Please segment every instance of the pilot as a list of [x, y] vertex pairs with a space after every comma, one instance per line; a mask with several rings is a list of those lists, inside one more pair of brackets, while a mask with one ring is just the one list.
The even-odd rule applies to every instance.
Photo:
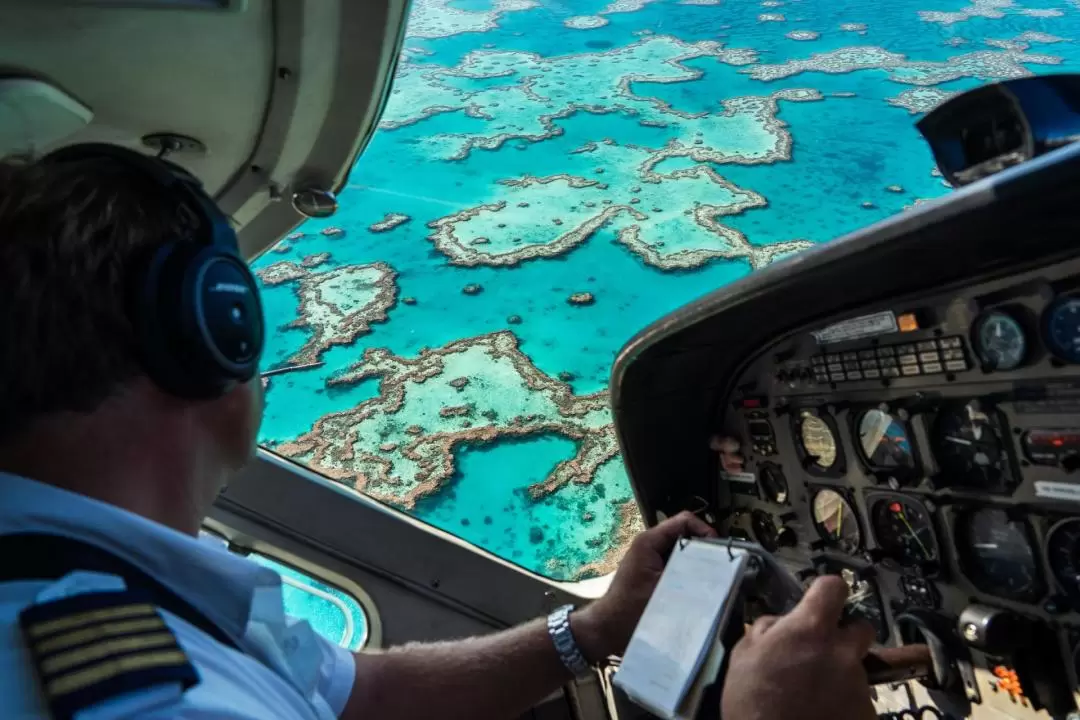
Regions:
[[[635, 538], [605, 596], [585, 607], [483, 637], [352, 654], [317, 636], [308, 624], [284, 616], [280, 578], [273, 572], [198, 539], [199, 525], [228, 478], [252, 458], [263, 405], [257, 372], [261, 317], [255, 288], [226, 222], [192, 177], [173, 165], [110, 146], [73, 146], [34, 162], [0, 162], [0, 701], [3, 718], [332, 718], [512, 718], [523, 714], [578, 673], [623, 651], [678, 535], [713, 535], [711, 528], [690, 513], [671, 518]], [[733, 653], [722, 705], [727, 720], [873, 717], [865, 673], [858, 662], [872, 641], [864, 625], [837, 627], [847, 586], [830, 577], [815, 584], [797, 609], [781, 619], [765, 618], [755, 624]]]

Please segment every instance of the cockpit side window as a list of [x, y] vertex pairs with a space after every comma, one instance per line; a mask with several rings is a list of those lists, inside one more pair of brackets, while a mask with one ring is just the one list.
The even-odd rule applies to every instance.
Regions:
[[334, 218], [309, 220], [255, 261], [272, 333], [265, 358], [267, 407], [261, 438], [263, 447], [546, 577], [573, 582], [609, 572], [642, 524], [619, 450], [609, 405], [609, 374], [615, 355], [634, 333], [669, 311], [769, 264], [950, 192], [913, 123], [945, 98], [990, 80], [1080, 68], [1077, 20], [1058, 10], [1006, 3], [902, 2], [853, 4], [663, 0], [502, 3], [415, 1], [394, 83], [378, 130], [353, 169]]

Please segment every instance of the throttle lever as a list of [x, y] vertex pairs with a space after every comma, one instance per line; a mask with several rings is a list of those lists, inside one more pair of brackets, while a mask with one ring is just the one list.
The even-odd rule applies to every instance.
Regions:
[[863, 666], [866, 671], [870, 685], [876, 685], [925, 679], [933, 676], [934, 670], [930, 649], [924, 643], [893, 648], [872, 648], [863, 661]]

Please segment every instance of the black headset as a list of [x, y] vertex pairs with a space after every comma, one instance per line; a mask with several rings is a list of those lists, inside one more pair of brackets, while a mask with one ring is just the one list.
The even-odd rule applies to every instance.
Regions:
[[130, 310], [144, 369], [157, 386], [174, 395], [192, 400], [218, 397], [234, 384], [254, 378], [264, 345], [265, 325], [256, 281], [239, 252], [237, 237], [229, 222], [194, 176], [172, 163], [115, 145], [94, 143], [64, 147], [43, 157], [41, 163], [110, 162], [123, 166], [159, 188], [166, 200], [174, 204], [177, 213], [168, 237], [131, 282]]

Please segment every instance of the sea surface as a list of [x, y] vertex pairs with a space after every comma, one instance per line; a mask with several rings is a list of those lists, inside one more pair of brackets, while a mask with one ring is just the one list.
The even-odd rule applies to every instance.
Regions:
[[[772, 243], [822, 243], [948, 192], [914, 123], [938, 98], [1008, 76], [1080, 71], [1080, 4], [1073, 0], [899, 0], [888, 2], [829, 0], [623, 0], [613, 3], [595, 0], [416, 0], [395, 87], [379, 128], [352, 170], [335, 218], [309, 222], [254, 263], [256, 271], [328, 252], [331, 257], [310, 272], [382, 261], [395, 271], [396, 301], [359, 336], [320, 351], [321, 367], [282, 374], [271, 380], [261, 441], [273, 449], [305, 436], [328, 414], [371, 407], [382, 413], [399, 379], [391, 372], [343, 385], [326, 382], [365, 362], [365, 351], [378, 347], [405, 361], [490, 332], [511, 331], [536, 371], [582, 395], [606, 391], [613, 357], [630, 336], [671, 310], [749, 273]], [[615, 557], [627, 534], [620, 531], [619, 507], [633, 499], [630, 483], [617, 456], [543, 496], [527, 491], [575, 454], [582, 440], [566, 431], [558, 414], [535, 421], [535, 433], [503, 434], [522, 398], [506, 394], [491, 380], [500, 419], [489, 421], [495, 435], [478, 442], [473, 433], [488, 420], [441, 426], [439, 418], [401, 419], [386, 432], [416, 423], [422, 435], [389, 437], [403, 447], [447, 431], [455, 439], [442, 449], [454, 470], [400, 508], [526, 568], [558, 579], [573, 579]], [[298, 281], [265, 286], [266, 314], [273, 331], [263, 365], [281, 367], [311, 336], [311, 327], [284, 327], [301, 318]], [[588, 191], [627, 209], [564, 249], [529, 259], [527, 252], [557, 247], [560, 238], [606, 206], [587, 210], [573, 176], [595, 183]], [[682, 150], [660, 158], [654, 167], [665, 208], [629, 204], [644, 163], [675, 142]], [[415, 486], [410, 465], [392, 455], [378, 496]], [[433, 222], [503, 201], [507, 207], [452, 221], [457, 244], [435, 243]], [[713, 202], [724, 235], [695, 224], [688, 211]], [[757, 204], [732, 210], [730, 188], [761, 197]], [[393, 212], [409, 220], [382, 233], [368, 229]], [[645, 245], [633, 249], [623, 234], [635, 224]], [[795, 89], [816, 91], [812, 100], [773, 95]], [[388, 440], [334, 438], [332, 442], [380, 445]], [[569, 295], [588, 292], [593, 304], [571, 305]], [[922, 105], [901, 106], [910, 91], [919, 91]], [[499, 181], [548, 178], [520, 188]], [[476, 367], [475, 378], [495, 378], [493, 369]], [[295, 456], [324, 472], [317, 459]], [[344, 234], [322, 235], [331, 226]]]

